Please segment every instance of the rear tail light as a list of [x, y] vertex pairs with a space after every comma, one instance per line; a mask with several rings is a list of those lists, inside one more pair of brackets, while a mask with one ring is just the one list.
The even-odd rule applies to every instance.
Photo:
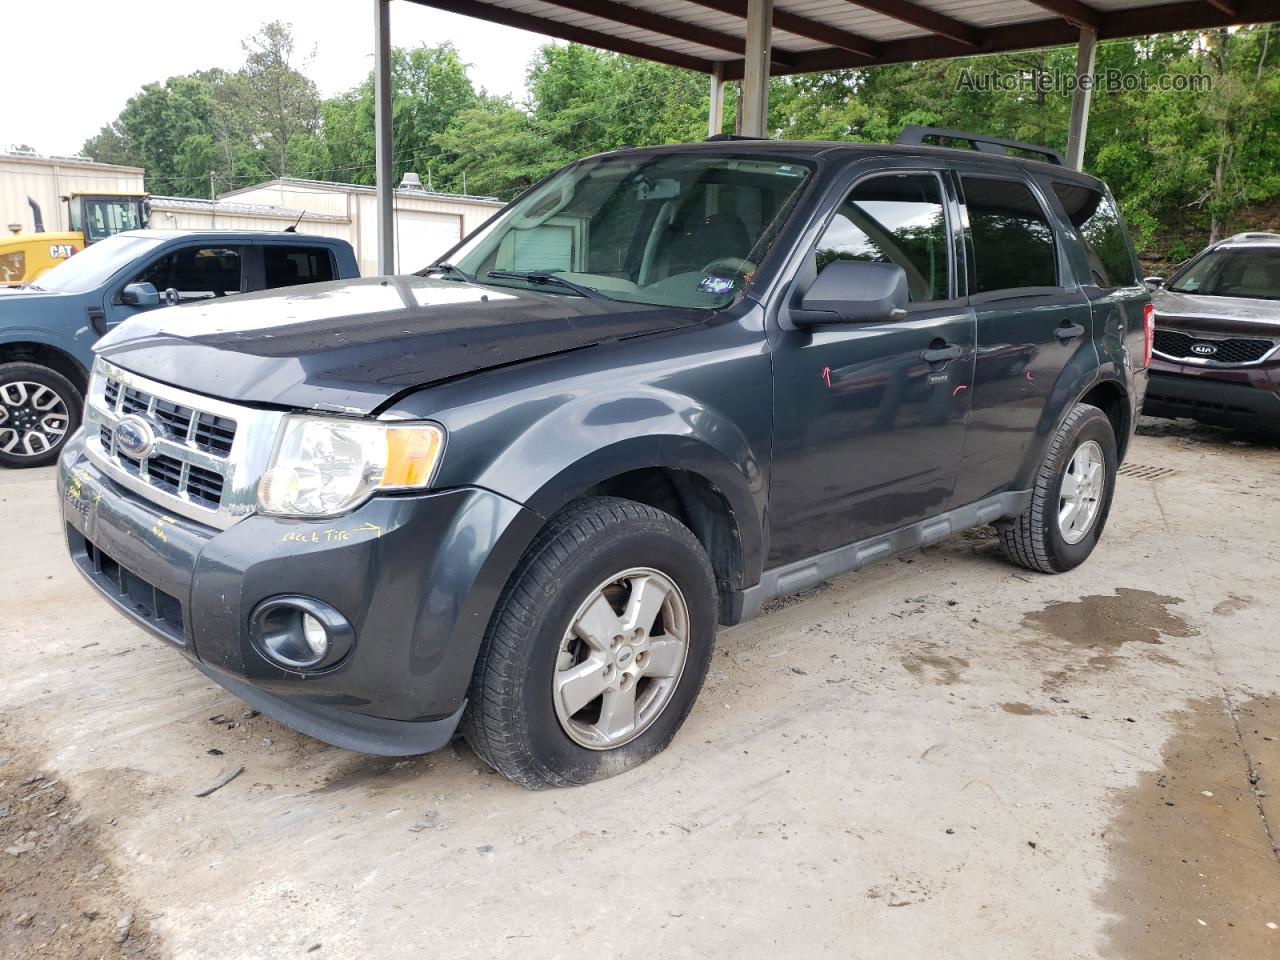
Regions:
[[1143, 309], [1143, 321], [1144, 343], [1142, 367], [1145, 368], [1149, 367], [1152, 359], [1155, 325], [1155, 308], [1153, 303], [1147, 303]]

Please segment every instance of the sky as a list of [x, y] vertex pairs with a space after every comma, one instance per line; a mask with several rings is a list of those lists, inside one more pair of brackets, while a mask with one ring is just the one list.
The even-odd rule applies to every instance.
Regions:
[[[307, 72], [326, 98], [358, 84], [372, 68], [373, 22], [371, 0], [216, 0], [202, 3], [168, 0], [61, 0], [57, 3], [14, 2], [5, 14], [5, 75], [23, 79], [21, 95], [8, 97], [0, 116], [0, 149], [24, 143], [45, 154], [76, 154], [85, 140], [116, 116], [142, 84], [211, 67], [236, 68], [244, 61], [241, 40], [275, 18], [293, 24], [298, 50], [316, 54]], [[525, 95], [525, 69], [535, 50], [549, 38], [403, 2], [391, 3], [392, 44], [404, 47], [452, 41], [468, 65], [473, 83], [493, 94]]]

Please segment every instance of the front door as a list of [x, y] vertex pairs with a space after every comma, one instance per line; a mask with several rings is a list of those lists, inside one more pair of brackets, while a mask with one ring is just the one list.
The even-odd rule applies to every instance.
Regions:
[[1090, 305], [1076, 283], [1054, 232], [1042, 198], [1029, 180], [1017, 175], [989, 175], [975, 171], [959, 174], [966, 228], [969, 300], [976, 316], [978, 349], [965, 451], [953, 501], [958, 506], [1013, 487], [1039, 442], [1058, 425], [1049, 415], [1062, 404], [1049, 402], [1063, 383], [1063, 374], [1079, 350], [1087, 354], [1079, 359], [1093, 368]]
[[942, 174], [934, 169], [872, 174], [858, 180], [840, 202], [800, 272], [790, 297], [798, 296], [825, 266], [837, 258], [898, 263], [907, 274], [910, 302], [905, 318], [883, 323], [839, 324], [781, 331], [774, 348], [775, 406], [768, 568], [776, 567], [941, 513], [950, 499], [963, 444], [974, 357], [974, 318], [958, 292], [955, 205]]

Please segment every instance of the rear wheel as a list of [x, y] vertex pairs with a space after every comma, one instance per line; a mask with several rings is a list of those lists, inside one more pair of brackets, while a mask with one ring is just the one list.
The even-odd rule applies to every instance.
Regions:
[[12, 468], [43, 466], [54, 462], [66, 441], [79, 426], [83, 401], [79, 392], [67, 378], [52, 369], [35, 363], [15, 362], [0, 365], [0, 466]]
[[711, 658], [716, 620], [715, 580], [705, 554], [693, 534], [670, 515], [651, 507], [617, 498], [592, 498], [571, 505], [551, 520], [524, 557], [497, 606], [476, 665], [462, 733], [483, 760], [514, 781], [533, 788], [587, 783], [628, 770], [666, 747], [684, 721], [700, 689]]
[[1024, 567], [1044, 573], [1061, 573], [1080, 565], [1091, 553], [1101, 535], [1113, 497], [1117, 462], [1116, 441], [1112, 424], [1102, 409], [1086, 404], [1077, 404], [1060, 425], [1035, 480], [1031, 502], [1021, 516], [998, 524], [1001, 543], [1007, 556]]

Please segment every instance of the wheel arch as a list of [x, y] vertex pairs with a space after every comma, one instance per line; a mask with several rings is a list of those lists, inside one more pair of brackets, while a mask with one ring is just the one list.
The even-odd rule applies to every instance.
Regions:
[[86, 393], [88, 382], [88, 373], [75, 357], [58, 347], [36, 341], [13, 341], [0, 344], [0, 364], [15, 362], [24, 362], [35, 363], [49, 368], [67, 378], [83, 397]]

